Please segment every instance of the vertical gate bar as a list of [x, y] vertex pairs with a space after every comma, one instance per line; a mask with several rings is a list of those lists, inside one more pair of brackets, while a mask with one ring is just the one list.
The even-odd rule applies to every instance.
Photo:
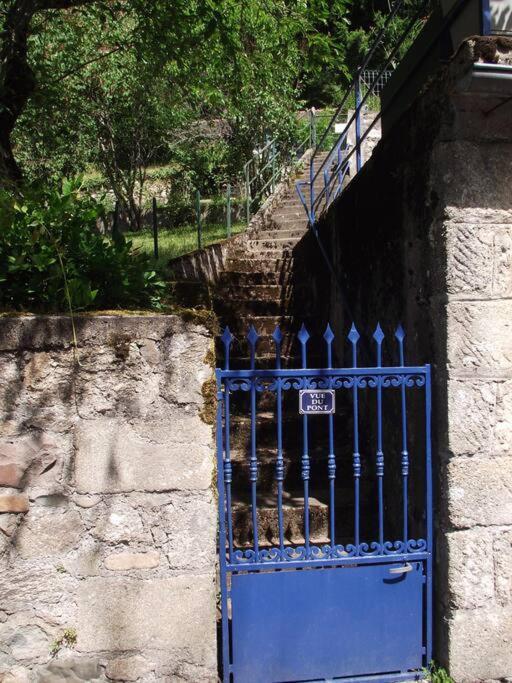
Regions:
[[[407, 445], [407, 411], [405, 378], [401, 385], [401, 407], [402, 429], [401, 473], [402, 477], [403, 503], [403, 541], [407, 545], [408, 537], [408, 487], [409, 465], [409, 457]], [[405, 368], [404, 340], [405, 334], [401, 325], [399, 325], [394, 336], [398, 339], [399, 348], [400, 366]]]
[[[354, 542], [357, 556], [360, 552], [360, 490], [361, 462], [359, 450], [359, 420], [358, 397], [358, 377], [354, 376], [352, 392], [353, 394], [353, 466], [354, 488]], [[352, 367], [357, 368], [357, 344], [360, 336], [353, 323], [348, 337], [352, 345]]]
[[223, 421], [224, 395], [222, 391], [219, 371], [217, 371], [217, 409], [216, 432], [218, 509], [219, 513], [219, 562], [221, 601], [222, 643], [223, 683], [229, 683], [230, 672], [228, 605], [227, 579], [226, 562], [226, 510], [224, 489], [223, 452]]
[[[224, 424], [225, 430], [225, 437], [224, 460], [223, 466], [224, 470], [224, 480], [227, 510], [227, 523], [230, 563], [233, 559], [233, 539], [232, 516], [231, 483], [232, 485], [232, 466], [230, 456], [230, 400], [229, 387], [226, 383], [224, 394], [225, 416]], [[230, 349], [233, 337], [227, 325], [221, 338], [225, 348], [225, 370], [229, 370], [230, 353]]]
[[[283, 493], [284, 465], [282, 447], [282, 388], [280, 378], [276, 378], [277, 424], [277, 448], [276, 471], [276, 477], [278, 488], [278, 521], [279, 543], [281, 553], [284, 553], [284, 535], [283, 512]], [[281, 369], [281, 347], [282, 335], [278, 325], [273, 333], [276, 349], [276, 369]]]
[[[306, 558], [310, 559], [310, 531], [309, 496], [310, 463], [309, 454], [308, 415], [303, 415], [303, 444], [302, 467], [302, 475], [304, 490], [304, 531]], [[302, 368], [307, 370], [307, 353], [306, 346], [309, 338], [309, 334], [304, 324], [299, 332], [298, 337], [301, 344], [301, 350]]]
[[[377, 440], [376, 463], [376, 473], [378, 485], [378, 513], [379, 535], [379, 543], [382, 550], [384, 541], [384, 512], [383, 489], [384, 465], [383, 442], [382, 405], [382, 378], [377, 375]], [[377, 344], [377, 367], [382, 367], [382, 343], [384, 336], [380, 324], [378, 324], [373, 336]]]
[[432, 606], [433, 574], [433, 496], [432, 473], [431, 434], [431, 366], [426, 364], [425, 399], [426, 459], [426, 509], [427, 531], [427, 548], [428, 552], [427, 565], [426, 604], [426, 662], [430, 663], [432, 656], [433, 604]]
[[231, 563], [233, 559], [233, 535], [232, 512], [232, 493], [231, 489], [232, 481], [232, 466], [230, 456], [230, 400], [229, 389], [226, 387], [224, 399], [225, 403], [225, 449], [224, 472], [224, 478], [226, 490], [227, 518], [228, 539], [229, 547], [229, 557]]
[[382, 387], [381, 378], [378, 376], [377, 397], [378, 423], [377, 425], [378, 437], [376, 460], [376, 472], [378, 480], [378, 504], [379, 526], [379, 542], [382, 549], [384, 541], [384, 518], [383, 495], [384, 458], [382, 447]]
[[[334, 416], [331, 412], [328, 416], [329, 444], [329, 448], [327, 466], [328, 471], [329, 487], [330, 526], [330, 533], [331, 547], [334, 548], [335, 544], [335, 487], [336, 463], [334, 449]], [[324, 335], [327, 346], [327, 368], [332, 370], [332, 344], [334, 337], [331, 327], [328, 323]]]
[[[253, 544], [256, 560], [258, 560], [259, 547], [258, 530], [257, 503], [257, 490], [258, 466], [256, 444], [256, 378], [252, 377], [251, 382], [251, 443], [250, 466], [251, 496], [253, 535]], [[255, 370], [255, 348], [259, 335], [252, 324], [249, 333], [247, 336], [250, 346], [250, 369]]]

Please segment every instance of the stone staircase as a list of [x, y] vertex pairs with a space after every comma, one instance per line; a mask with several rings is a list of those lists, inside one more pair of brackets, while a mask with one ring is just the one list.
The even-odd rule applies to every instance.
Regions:
[[[230, 358], [230, 369], [250, 368], [250, 348], [246, 337], [252, 324], [260, 336], [257, 346], [256, 368], [275, 368], [275, 345], [272, 334], [278, 324], [282, 334], [281, 367], [301, 367], [301, 356], [297, 333], [304, 322], [311, 336], [307, 346], [308, 367], [323, 367], [325, 363], [325, 343], [322, 337], [326, 322], [311, 305], [302, 253], [316, 247], [314, 237], [309, 234], [307, 216], [292, 182], [276, 193], [271, 209], [254, 221], [247, 232], [228, 243], [214, 286], [210, 286], [210, 304], [217, 316], [222, 328], [229, 327], [234, 337]], [[278, 544], [276, 460], [277, 444], [276, 395], [264, 391], [258, 397], [256, 428], [258, 471], [258, 522], [260, 547]], [[230, 441], [233, 470], [233, 524], [235, 547], [246, 548], [253, 544], [249, 468], [251, 437], [250, 394], [240, 391], [231, 395]], [[302, 470], [302, 419], [298, 412], [298, 392], [283, 392], [283, 456], [285, 473], [283, 503], [285, 544], [303, 544], [304, 505]], [[329, 541], [328, 528], [329, 507], [327, 462], [328, 448], [328, 429], [326, 416], [315, 416], [309, 419], [310, 499], [310, 542], [322, 544]], [[336, 508], [337, 544], [351, 541], [353, 517], [351, 510], [353, 490], [350, 420], [339, 400], [334, 422], [337, 445]], [[224, 352], [222, 342], [217, 338], [217, 366], [223, 366]], [[314, 163], [315, 170], [319, 169], [329, 153], [317, 152]], [[307, 164], [294, 180], [309, 180], [309, 164]], [[321, 172], [315, 184], [315, 196], [323, 189], [323, 176]], [[304, 185], [304, 195], [309, 201], [309, 187]]]
[[[304, 321], [311, 335], [307, 346], [309, 367], [325, 366], [325, 343], [322, 336], [326, 324], [308, 306], [308, 298], [304, 296], [300, 251], [296, 248], [308, 231], [306, 214], [293, 185], [282, 195], [262, 225], [250, 231], [229, 250], [225, 269], [221, 272], [212, 302], [222, 327], [228, 325], [235, 338], [231, 351], [230, 368], [249, 368], [250, 352], [246, 336], [252, 324], [261, 336], [257, 348], [257, 368], [275, 368], [275, 344], [271, 336], [278, 324], [282, 333], [281, 360], [283, 367], [301, 367], [300, 349], [296, 335]], [[258, 398], [256, 439], [259, 475], [258, 480], [258, 519], [260, 547], [278, 544], [276, 461], [277, 445], [276, 396], [264, 391]], [[231, 396], [231, 421], [230, 440], [233, 469], [233, 524], [236, 547], [247, 548], [253, 543], [252, 530], [249, 465], [251, 434], [250, 397], [247, 392], [238, 392]], [[285, 470], [283, 505], [285, 544], [303, 544], [304, 503], [301, 467], [302, 447], [302, 419], [298, 413], [298, 397], [295, 391], [283, 396], [283, 455]], [[319, 416], [309, 419], [309, 437], [311, 469], [309, 513], [311, 543], [328, 543], [328, 484], [327, 469], [328, 437], [326, 417]], [[349, 500], [352, 491], [337, 487], [337, 500]], [[352, 484], [351, 469], [347, 468], [343, 478], [349, 488]], [[219, 365], [223, 359], [223, 348], [219, 339], [217, 350]], [[335, 429], [345, 418], [341, 412], [335, 416]], [[326, 158], [325, 154], [317, 156], [316, 167]], [[322, 189], [319, 178], [316, 192]], [[338, 518], [344, 513], [339, 505]]]

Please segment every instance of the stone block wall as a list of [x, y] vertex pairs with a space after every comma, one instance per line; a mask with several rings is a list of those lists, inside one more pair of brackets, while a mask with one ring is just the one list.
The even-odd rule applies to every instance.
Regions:
[[216, 524], [212, 398], [206, 399], [212, 380], [212, 336], [203, 325], [173, 316], [113, 316], [79, 317], [76, 322], [79, 347], [75, 353], [70, 343], [71, 329], [68, 317], [0, 317], [0, 680], [4, 683], [49, 683], [91, 681], [217, 681], [215, 560]]
[[[347, 331], [353, 317], [361, 332], [368, 336], [379, 320], [390, 337], [397, 322], [403, 322], [408, 334], [406, 345], [409, 363], [433, 363], [434, 415], [433, 427], [436, 491], [435, 657], [457, 681], [499, 680], [512, 677], [512, 383], [512, 137], [510, 96], [493, 83], [489, 90], [473, 81], [473, 65], [481, 53], [478, 40], [469, 40], [461, 48], [451, 64], [437, 76], [375, 150], [372, 157], [319, 224], [320, 237], [335, 266], [339, 278], [326, 284], [325, 265], [317, 250], [310, 244], [312, 280], [320, 280], [318, 307], [337, 329]], [[511, 62], [501, 42], [492, 59], [497, 62]], [[338, 355], [348, 352], [339, 342]]]

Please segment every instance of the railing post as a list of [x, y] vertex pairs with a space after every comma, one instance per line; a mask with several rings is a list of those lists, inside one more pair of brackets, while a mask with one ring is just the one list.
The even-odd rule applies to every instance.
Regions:
[[200, 195], [200, 191], [196, 189], [196, 215], [197, 231], [198, 245], [198, 249], [202, 249], [202, 225], [201, 216]]
[[231, 186], [228, 182], [226, 192], [226, 217], [227, 237], [229, 238], [231, 235]]
[[271, 167], [272, 171], [271, 188], [272, 193], [274, 193], [276, 184], [275, 180], [276, 178], [276, 151], [275, 142], [273, 142], [271, 146], [272, 162]]
[[157, 206], [157, 201], [155, 197], [153, 197], [152, 204], [152, 216], [153, 230], [154, 252], [154, 257], [156, 261], [159, 256], [158, 233], [158, 229]]
[[361, 134], [361, 100], [360, 79], [359, 70], [355, 80], [355, 104], [356, 108], [355, 113], [355, 122], [356, 144], [356, 157], [357, 173], [361, 170], [362, 165], [361, 142], [360, 144]]
[[317, 136], [316, 123], [316, 117], [315, 113], [316, 111], [313, 106], [310, 110], [310, 148], [316, 147]]
[[246, 196], [246, 219], [247, 227], [249, 227], [250, 220], [251, 202], [251, 191], [250, 187], [249, 168], [248, 164], [246, 164], [245, 169], [245, 174]]

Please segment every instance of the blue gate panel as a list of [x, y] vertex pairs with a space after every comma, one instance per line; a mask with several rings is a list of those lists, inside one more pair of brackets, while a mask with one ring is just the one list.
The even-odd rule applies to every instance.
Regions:
[[402, 565], [388, 564], [351, 567], [296, 570], [262, 573], [233, 574], [231, 587], [232, 609], [232, 643], [234, 683], [281, 683], [414, 670], [420, 670], [423, 664], [423, 634], [422, 611], [424, 575], [422, 562], [412, 562], [412, 572], [396, 574], [389, 571]]

